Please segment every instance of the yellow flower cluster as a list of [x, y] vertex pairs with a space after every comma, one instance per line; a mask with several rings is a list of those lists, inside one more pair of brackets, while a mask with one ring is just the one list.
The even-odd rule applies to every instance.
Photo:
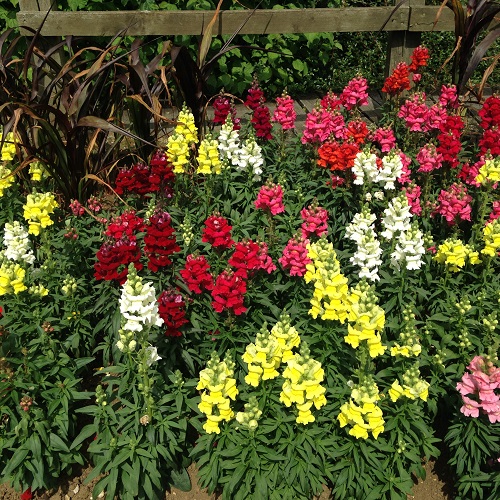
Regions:
[[292, 349], [300, 345], [300, 339], [299, 334], [295, 327], [291, 326], [290, 317], [287, 313], [282, 313], [278, 322], [273, 327], [271, 330], [271, 335], [277, 339], [280, 349], [281, 362], [285, 363], [294, 356]]
[[240, 425], [250, 431], [254, 431], [258, 426], [258, 422], [263, 412], [259, 409], [257, 399], [254, 395], [249, 400], [249, 402], [244, 405], [245, 411], [237, 413], [235, 418]]
[[436, 253], [433, 258], [437, 261], [446, 265], [448, 270], [454, 272], [458, 272], [465, 264], [467, 259], [472, 265], [480, 263], [479, 254], [476, 250], [475, 252], [472, 247], [463, 243], [460, 239], [451, 238], [444, 241], [438, 248]]
[[500, 219], [496, 219], [485, 225], [483, 231], [483, 239], [485, 243], [485, 247], [481, 251], [481, 253], [491, 257], [495, 257], [500, 249]]
[[27, 203], [23, 206], [24, 212], [24, 217], [27, 221], [29, 225], [28, 234], [40, 235], [40, 228], [45, 228], [54, 223], [50, 216], [59, 205], [55, 200], [53, 193], [35, 193], [27, 196]]
[[177, 123], [174, 131], [175, 133], [183, 136], [188, 144], [198, 143], [198, 130], [195, 124], [194, 117], [193, 113], [189, 109], [185, 104], [184, 104], [178, 116]]
[[500, 157], [496, 157], [495, 159], [491, 158], [486, 159], [485, 163], [480, 168], [478, 174], [475, 179], [476, 182], [483, 185], [489, 182], [496, 182], [500, 181]]
[[[1, 152], [1, 161], [9, 162], [13, 160], [16, 152], [15, 141], [14, 135], [11, 131], [5, 138], [5, 141], [2, 147]], [[3, 136], [0, 133], [0, 140]]]
[[199, 410], [207, 416], [207, 422], [202, 426], [207, 433], [220, 433], [219, 423], [222, 421], [229, 421], [234, 417], [234, 413], [230, 405], [230, 400], [234, 401], [238, 393], [236, 385], [236, 381], [233, 377], [234, 373], [234, 363], [228, 355], [222, 362], [214, 351], [205, 369], [200, 372], [200, 380], [196, 388], [203, 391], [201, 394], [201, 401], [198, 406]]
[[39, 182], [43, 179], [49, 177], [50, 175], [45, 168], [40, 162], [35, 162], [31, 164], [29, 169], [29, 173], [33, 182]]
[[197, 161], [198, 164], [197, 173], [202, 174], [221, 174], [222, 170], [222, 164], [219, 157], [218, 145], [218, 141], [209, 136], [202, 140], [199, 147]]
[[248, 345], [245, 352], [242, 357], [243, 361], [248, 364], [248, 374], [245, 378], [245, 382], [253, 387], [257, 387], [261, 380], [267, 380], [276, 378], [279, 374], [277, 369], [281, 363], [281, 349], [277, 339], [274, 335], [270, 334], [267, 328], [267, 324], [264, 324], [256, 338], [256, 342]]
[[11, 170], [5, 166], [0, 164], [0, 196], [1, 198], [4, 194], [4, 190], [11, 186], [12, 185], [14, 181], [14, 177], [12, 174]]
[[380, 332], [382, 331], [385, 325], [385, 314], [383, 309], [377, 304], [378, 300], [375, 294], [373, 286], [362, 280], [356, 287], [352, 289], [349, 297], [350, 309], [348, 319], [349, 323], [348, 328], [348, 335], [344, 337], [345, 342], [349, 344], [356, 349], [362, 341], [366, 341], [367, 345], [369, 349], [369, 353], [372, 358], [381, 355], [385, 352], [386, 346], [382, 345]]
[[417, 364], [403, 374], [403, 385], [400, 384], [398, 380], [394, 381], [388, 392], [390, 397], [393, 402], [396, 402], [400, 397], [404, 396], [413, 400], [419, 398], [426, 402], [428, 395], [428, 389], [430, 384], [420, 378], [420, 372]]
[[391, 347], [390, 352], [391, 356], [400, 356], [407, 357], [420, 355], [422, 348], [419, 342], [418, 333], [415, 324], [415, 315], [409, 307], [408, 309], [403, 310], [403, 320], [399, 337], [401, 340], [401, 346], [399, 343], [395, 343], [393, 347]]
[[313, 262], [306, 265], [306, 273], [304, 276], [306, 283], [314, 282], [314, 291], [313, 296], [310, 302], [312, 306], [308, 313], [315, 319], [320, 315], [322, 320], [338, 320], [343, 324], [347, 318], [349, 306], [348, 301], [348, 280], [340, 271], [340, 265], [335, 252], [331, 243], [327, 242], [326, 238], [322, 237], [317, 242], [307, 244], [308, 256]]
[[173, 173], [186, 173], [186, 167], [189, 163], [189, 143], [185, 136], [181, 134], [175, 133], [170, 135], [167, 141], [167, 148], [166, 155], [169, 162], [173, 164]]
[[384, 431], [384, 424], [383, 413], [377, 403], [380, 398], [378, 389], [371, 376], [366, 376], [364, 380], [358, 385], [353, 387], [350, 400], [342, 405], [340, 413], [337, 418], [341, 428], [350, 425], [349, 434], [357, 438], [368, 439], [370, 431], [376, 440], [379, 434]]
[[298, 411], [296, 422], [305, 425], [316, 420], [311, 411], [313, 403], [317, 410], [326, 404], [326, 399], [325, 395], [326, 389], [320, 385], [324, 378], [324, 371], [321, 366], [321, 363], [311, 358], [309, 349], [307, 343], [303, 342], [300, 351], [287, 361], [287, 366], [283, 372], [283, 377], [285, 378], [280, 395], [280, 400], [289, 408], [294, 402]]
[[44, 297], [48, 295], [49, 292], [50, 291], [41, 284], [37, 284], [39, 285], [32, 285], [28, 290], [30, 294], [35, 295], [40, 297]]
[[13, 293], [17, 294], [23, 291], [27, 288], [24, 284], [24, 280], [26, 271], [17, 263], [12, 262], [5, 258], [3, 258], [0, 267], [0, 296]]

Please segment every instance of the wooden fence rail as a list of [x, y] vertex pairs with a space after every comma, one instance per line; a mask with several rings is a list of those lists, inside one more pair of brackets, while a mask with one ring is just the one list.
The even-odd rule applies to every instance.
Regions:
[[[453, 14], [448, 10], [443, 11], [438, 22], [434, 25], [439, 6], [425, 6], [425, 0], [409, 0], [393, 13], [394, 7], [317, 8], [311, 9], [283, 9], [278, 10], [260, 9], [255, 11], [243, 10], [221, 11], [213, 30], [213, 35], [232, 34], [239, 28], [241, 34], [303, 33], [332, 32], [355, 32], [378, 31], [382, 28], [390, 33], [388, 53], [388, 71], [401, 60], [408, 59], [410, 53], [420, 40], [420, 33], [426, 31], [450, 31], [454, 29]], [[203, 35], [215, 11], [93, 11], [63, 12], [53, 11], [48, 14], [41, 32], [46, 36], [78, 35], [83, 36], [113, 36], [125, 29], [130, 36], [159, 35]], [[20, 10], [17, 15], [19, 25], [37, 29], [42, 23], [50, 4], [50, 0], [19, 0]]]

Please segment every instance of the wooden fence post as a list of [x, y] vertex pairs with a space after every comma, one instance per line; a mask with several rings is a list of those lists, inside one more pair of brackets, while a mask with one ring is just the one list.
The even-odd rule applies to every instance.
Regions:
[[[386, 76], [389, 75], [399, 62], [403, 61], [409, 63], [411, 54], [416, 47], [420, 45], [421, 41], [421, 32], [408, 31], [409, 25], [406, 31], [391, 31], [388, 35], [388, 40], [386, 66]], [[397, 3], [405, 2], [406, 3], [399, 8], [409, 8], [408, 23], [410, 19], [412, 7], [421, 6], [425, 5], [425, 0], [398, 0]]]

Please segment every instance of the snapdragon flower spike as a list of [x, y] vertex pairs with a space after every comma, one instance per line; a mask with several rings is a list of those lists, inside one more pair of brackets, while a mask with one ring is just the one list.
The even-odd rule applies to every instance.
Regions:
[[426, 125], [429, 112], [428, 108], [425, 103], [426, 97], [425, 93], [415, 93], [408, 99], [405, 102], [400, 108], [398, 113], [398, 117], [404, 120], [406, 127], [413, 132], [423, 132], [427, 130]]
[[440, 94], [439, 99], [439, 104], [445, 108], [451, 109], [455, 109], [459, 107], [458, 95], [456, 85], [445, 86], [447, 85], [442, 85]]
[[420, 378], [419, 366], [417, 362], [415, 365], [406, 371], [403, 375], [403, 385], [398, 380], [394, 381], [389, 390], [388, 394], [393, 402], [395, 402], [401, 397], [405, 397], [409, 399], [414, 400], [418, 398], [424, 401], [427, 401], [428, 395], [428, 391], [430, 384], [424, 380]]
[[120, 216], [113, 219], [105, 231], [105, 235], [117, 241], [126, 238], [132, 241], [136, 240], [136, 233], [144, 231], [144, 221], [141, 217], [137, 216], [134, 210], [124, 211]]
[[360, 76], [354, 78], [349, 82], [340, 95], [340, 99], [345, 109], [349, 111], [356, 107], [364, 106], [368, 104], [368, 83], [366, 79]]
[[222, 91], [213, 101], [212, 106], [214, 113], [213, 124], [224, 124], [227, 118], [231, 111], [231, 102], [228, 96], [225, 95]]
[[362, 208], [361, 212], [358, 212], [353, 218], [351, 222], [346, 228], [345, 236], [358, 244], [360, 243], [363, 237], [370, 228], [373, 229], [376, 220], [376, 216], [371, 213], [369, 206], [366, 203]]
[[253, 173], [253, 180], [259, 181], [263, 172], [262, 168], [264, 161], [262, 153], [262, 149], [257, 143], [254, 138], [251, 136], [245, 140], [238, 153], [235, 165], [238, 170], [251, 170]]
[[390, 200], [388, 208], [384, 210], [384, 216], [382, 219], [382, 225], [385, 229], [380, 233], [383, 238], [388, 240], [392, 239], [398, 231], [407, 231], [410, 229], [412, 213], [411, 213], [406, 194], [402, 193]]
[[409, 77], [410, 69], [406, 63], [400, 62], [394, 69], [391, 75], [387, 77], [381, 90], [385, 93], [392, 97], [401, 94], [405, 90], [410, 90], [410, 82]]
[[218, 144], [217, 140], [213, 139], [209, 134], [201, 141], [198, 151], [198, 155], [196, 159], [198, 164], [197, 171], [198, 174], [203, 174], [207, 175], [214, 174], [221, 174], [222, 170], [222, 164], [219, 155]]
[[418, 216], [422, 214], [422, 208], [420, 203], [421, 187], [415, 184], [416, 183], [412, 183], [408, 186], [403, 186], [403, 192], [405, 193], [410, 209], [411, 214]]
[[234, 363], [228, 354], [222, 362], [215, 351], [213, 352], [206, 368], [200, 372], [200, 379], [196, 389], [202, 391], [200, 396], [201, 400], [198, 406], [199, 410], [207, 416], [207, 420], [202, 428], [208, 433], [220, 433], [220, 429], [219, 424], [223, 421], [229, 421], [234, 417], [234, 413], [231, 407], [231, 400], [234, 401], [239, 392], [236, 386], [236, 381], [234, 377]]
[[423, 173], [429, 173], [439, 169], [442, 167], [443, 155], [437, 151], [435, 145], [430, 143], [423, 146], [419, 151], [416, 157], [416, 161], [417, 161], [419, 165], [418, 172]]
[[156, 272], [161, 268], [171, 265], [172, 261], [169, 256], [181, 250], [176, 241], [175, 231], [171, 225], [171, 218], [168, 212], [158, 209], [150, 217], [146, 226], [146, 234], [144, 238], [145, 247], [144, 251], [148, 259], [148, 267], [151, 271]]
[[310, 242], [300, 234], [293, 237], [288, 240], [287, 244], [283, 250], [282, 256], [278, 260], [284, 270], [288, 270], [291, 277], [292, 276], [304, 276], [307, 270], [306, 265], [312, 263], [312, 261], [308, 256], [307, 246]]
[[427, 48], [423, 46], [417, 46], [413, 51], [411, 57], [412, 62], [409, 67], [409, 71], [414, 73], [418, 71], [422, 67], [427, 66], [427, 61], [429, 60], [430, 56], [429, 52]]
[[333, 111], [339, 110], [342, 104], [341, 98], [331, 91], [328, 91], [326, 95], [320, 100], [320, 105], [324, 110]]
[[29, 265], [33, 264], [35, 260], [35, 256], [31, 247], [28, 231], [17, 220], [12, 223], [6, 223], [4, 227], [4, 234], [3, 243], [6, 248], [4, 254], [7, 259], [17, 262], [23, 262]]
[[186, 173], [190, 158], [190, 143], [186, 136], [180, 133], [174, 132], [168, 137], [166, 154], [168, 161], [173, 165], [173, 174], [179, 174]]
[[376, 440], [380, 433], [384, 431], [384, 421], [382, 411], [378, 405], [380, 398], [378, 387], [370, 376], [366, 376], [356, 385], [352, 384], [352, 388], [350, 400], [342, 405], [340, 413], [337, 418], [341, 428], [350, 425], [349, 434], [359, 439], [368, 439], [370, 431]]
[[460, 393], [464, 404], [460, 410], [464, 415], [469, 417], [478, 418], [480, 414], [485, 414], [491, 423], [495, 423], [500, 422], [500, 398], [497, 391], [500, 387], [500, 368], [496, 367], [491, 360], [483, 356], [475, 356], [467, 367], [467, 370], [471, 373], [464, 373], [461, 382], [457, 383], [457, 389]]
[[368, 150], [358, 152], [354, 160], [352, 171], [355, 177], [353, 184], [358, 185], [364, 185], [365, 183], [373, 183], [377, 181], [379, 173], [379, 170], [377, 162], [377, 156]]
[[480, 126], [484, 129], [490, 129], [493, 127], [500, 127], [500, 95], [494, 94], [488, 97], [484, 102], [482, 108], [477, 112], [481, 119]]
[[420, 269], [423, 263], [423, 256], [425, 253], [424, 241], [422, 232], [418, 227], [418, 223], [415, 221], [410, 229], [407, 231], [399, 233], [394, 250], [391, 254], [391, 266], [399, 270], [403, 265], [408, 270], [413, 270]]
[[360, 146], [364, 143], [369, 134], [368, 128], [365, 122], [360, 119], [350, 121], [347, 125], [346, 130], [345, 139], [355, 143]]
[[29, 225], [28, 233], [37, 236], [40, 234], [40, 230], [53, 224], [54, 222], [50, 217], [59, 206], [53, 193], [35, 193], [27, 195], [27, 203], [23, 205], [24, 213], [24, 217]]
[[318, 242], [307, 244], [308, 256], [313, 262], [306, 265], [307, 272], [304, 276], [306, 283], [313, 282], [314, 286], [313, 296], [310, 301], [311, 307], [308, 313], [315, 319], [320, 316], [322, 320], [337, 320], [344, 323], [347, 318], [348, 312], [348, 280], [341, 272], [339, 262], [332, 244], [328, 242], [324, 236]]
[[459, 164], [459, 160], [458, 156], [462, 148], [461, 141], [451, 132], [446, 133], [440, 133], [437, 137], [438, 143], [437, 152], [441, 154], [443, 159], [443, 162], [447, 162], [451, 168], [457, 168]]
[[169, 288], [161, 293], [158, 299], [158, 313], [166, 327], [165, 335], [168, 337], [178, 337], [182, 336], [181, 327], [185, 324], [189, 323], [189, 321], [186, 317], [186, 305], [183, 295], [173, 288]]
[[340, 170], [340, 171], [349, 170], [354, 164], [355, 159], [360, 150], [359, 146], [355, 143], [351, 142], [343, 142], [341, 143], [328, 141], [323, 143], [318, 150], [319, 159], [317, 160], [317, 164], [322, 167], [330, 168], [331, 171], [335, 171]]
[[328, 110], [318, 106], [314, 108], [306, 115], [305, 126], [301, 140], [302, 144], [320, 144], [327, 140], [330, 135], [332, 134], [334, 129], [332, 113]]
[[464, 244], [461, 240], [454, 238], [449, 238], [442, 243], [438, 248], [436, 253], [433, 257], [434, 260], [445, 265], [450, 272], [459, 272], [465, 265], [468, 262], [473, 265], [480, 263], [479, 253], [476, 251], [469, 245]]
[[0, 251], [0, 296], [8, 294], [14, 294], [16, 295], [28, 289], [24, 283], [26, 272], [24, 268], [18, 263], [13, 262], [9, 260]]
[[471, 218], [472, 206], [471, 207], [472, 198], [469, 194], [465, 185], [458, 183], [453, 183], [448, 190], [441, 190], [437, 201], [437, 205], [433, 213], [434, 216], [438, 214], [444, 217], [448, 224], [451, 226], [455, 225], [465, 220], [470, 222]]
[[363, 279], [352, 289], [348, 299], [350, 304], [348, 319], [348, 335], [344, 337], [345, 342], [352, 346], [355, 349], [359, 347], [360, 343], [365, 342], [369, 350], [370, 357], [374, 358], [381, 355], [385, 352], [386, 348], [382, 343], [381, 334], [385, 326], [385, 315], [384, 311], [378, 304], [378, 300], [374, 290], [374, 286], [370, 285]]
[[478, 174], [475, 179], [476, 182], [481, 185], [487, 185], [488, 183], [492, 184], [500, 181], [500, 157], [493, 159], [492, 157], [488, 157], [484, 159], [484, 163], [479, 169]]
[[218, 275], [215, 281], [214, 287], [211, 293], [213, 299], [212, 304], [215, 311], [221, 313], [226, 310], [233, 313], [235, 315], [242, 315], [247, 309], [244, 305], [244, 296], [247, 290], [246, 281], [242, 276], [230, 270], [224, 270], [222, 273]]
[[235, 275], [241, 276], [244, 279], [248, 279], [250, 271], [254, 271], [260, 268], [261, 262], [259, 258], [259, 254], [260, 248], [259, 244], [251, 240], [243, 240], [243, 241], [235, 243], [233, 255], [229, 259], [227, 263], [235, 269]]
[[497, 218], [487, 223], [483, 229], [483, 240], [485, 244], [484, 248], [481, 251], [482, 254], [490, 257], [494, 257], [499, 255], [500, 247], [500, 219]]
[[328, 211], [317, 204], [317, 200], [314, 200], [313, 204], [301, 210], [300, 214], [303, 221], [301, 225], [301, 231], [303, 239], [307, 239], [311, 236], [314, 235], [318, 237], [326, 236], [328, 229]]
[[205, 226], [202, 233], [202, 241], [208, 243], [214, 247], [229, 248], [233, 246], [234, 242], [231, 236], [231, 232], [232, 226], [228, 224], [227, 220], [216, 212], [215, 214], [207, 218], [205, 222]]
[[255, 343], [248, 344], [241, 359], [248, 365], [248, 373], [245, 377], [245, 383], [257, 388], [261, 381], [273, 379], [279, 376], [277, 369], [281, 363], [281, 349], [277, 338], [271, 335], [265, 322], [256, 337]]
[[276, 98], [276, 106], [272, 117], [272, 121], [280, 124], [283, 130], [290, 130], [295, 128], [295, 121], [297, 115], [294, 108], [294, 101], [285, 91], [281, 97]]
[[324, 379], [324, 372], [321, 363], [311, 358], [309, 348], [306, 342], [302, 342], [300, 351], [287, 361], [287, 366], [283, 372], [284, 381], [280, 395], [280, 400], [288, 407], [295, 403], [297, 411], [296, 422], [305, 425], [315, 421], [315, 418], [311, 411], [312, 406], [319, 409], [327, 403], [325, 395], [327, 389], [320, 384]]
[[244, 405], [244, 412], [238, 412], [235, 417], [236, 421], [244, 428], [252, 432], [258, 427], [258, 422], [261, 416], [262, 416], [262, 412], [259, 408], [257, 398], [256, 396], [252, 396], [249, 398], [249, 402]]
[[218, 149], [221, 162], [227, 161], [230, 165], [236, 166], [238, 161], [238, 155], [241, 148], [241, 145], [238, 131], [234, 128], [232, 120], [229, 116], [222, 126], [218, 138]]
[[256, 201], [254, 203], [256, 208], [269, 213], [272, 215], [276, 215], [285, 211], [285, 208], [283, 204], [283, 187], [279, 184], [275, 184], [270, 178], [265, 185], [260, 188]]
[[372, 227], [369, 227], [362, 235], [357, 245], [357, 248], [354, 254], [350, 259], [350, 261], [359, 268], [359, 278], [365, 278], [374, 281], [378, 281], [380, 278], [378, 271], [379, 267], [382, 263], [381, 256], [382, 254], [382, 250], [376, 233]]
[[259, 104], [259, 106], [254, 109], [251, 121], [251, 123], [255, 131], [256, 137], [266, 140], [271, 140], [272, 138], [271, 129], [272, 131], [271, 115], [270, 110], [267, 106], [263, 104]]
[[396, 140], [393, 129], [389, 127], [384, 127], [382, 128], [377, 128], [373, 134], [369, 136], [369, 140], [378, 144], [381, 152], [388, 152], [395, 148], [396, 148]]
[[117, 280], [121, 285], [126, 281], [129, 264], [133, 263], [136, 270], [140, 270], [144, 267], [140, 261], [141, 256], [141, 252], [136, 240], [130, 240], [127, 236], [123, 236], [121, 239], [105, 241], [101, 246], [96, 255], [97, 260], [94, 264], [94, 275], [97, 280]]
[[254, 78], [252, 85], [247, 94], [247, 98], [244, 103], [247, 106], [254, 112], [261, 104], [261, 103], [265, 102], [265, 98], [264, 93], [260, 87], [258, 81]]
[[210, 267], [205, 256], [201, 255], [191, 254], [187, 258], [184, 268], [180, 272], [181, 275], [189, 290], [197, 294], [201, 294], [205, 290], [212, 290], [214, 286], [213, 278], [209, 271]]
[[293, 349], [299, 346], [301, 341], [298, 330], [291, 324], [291, 319], [289, 314], [285, 312], [280, 314], [279, 321], [271, 328], [271, 335], [276, 338], [280, 347], [280, 352], [281, 362], [286, 362], [293, 357]]
[[491, 128], [484, 131], [482, 136], [479, 142], [479, 151], [480, 155], [484, 155], [489, 154], [493, 156], [500, 156], [500, 126], [495, 125]]
[[191, 110], [184, 104], [178, 116], [176, 126], [174, 130], [175, 134], [182, 135], [188, 144], [198, 144], [198, 130], [195, 124], [194, 116]]

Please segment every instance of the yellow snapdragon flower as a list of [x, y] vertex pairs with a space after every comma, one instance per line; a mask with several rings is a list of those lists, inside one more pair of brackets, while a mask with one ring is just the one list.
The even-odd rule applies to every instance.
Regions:
[[[13, 133], [9, 132], [5, 138], [5, 141], [2, 147], [1, 152], [1, 161], [8, 162], [13, 161], [16, 151], [15, 143], [15, 139]], [[0, 134], [0, 139], [4, 137]]]
[[485, 247], [481, 251], [481, 253], [487, 256], [492, 257], [496, 257], [500, 249], [500, 219], [496, 219], [491, 222], [485, 225], [483, 229], [483, 239], [485, 243]]
[[38, 162], [34, 162], [30, 165], [29, 172], [29, 173], [33, 182], [38, 182], [43, 181], [41, 180], [50, 176], [50, 175], [44, 167], [42, 163]]
[[202, 140], [199, 147], [197, 161], [198, 164], [197, 173], [202, 174], [221, 174], [222, 170], [222, 164], [219, 157], [218, 144], [218, 140], [212, 140], [210, 136]]
[[178, 116], [177, 123], [175, 129], [175, 133], [183, 136], [188, 144], [194, 143], [198, 143], [198, 130], [195, 124], [193, 112], [184, 104]]
[[464, 267], [467, 259], [469, 263], [474, 265], [480, 263], [479, 254], [470, 246], [465, 244], [459, 239], [452, 238], [444, 241], [438, 248], [436, 253], [433, 258], [440, 263], [445, 264], [448, 270], [453, 272], [457, 272]]
[[483, 185], [491, 181], [491, 183], [500, 181], [500, 157], [496, 157], [495, 159], [491, 158], [486, 159], [485, 163], [480, 168], [478, 174], [475, 179], [476, 182]]
[[368, 439], [370, 431], [376, 440], [380, 433], [384, 431], [384, 422], [382, 410], [374, 403], [367, 402], [367, 403], [358, 404], [352, 399], [348, 402], [343, 404], [340, 413], [337, 418], [341, 428], [349, 425], [353, 426], [349, 430], [349, 434], [357, 438]]
[[417, 363], [403, 374], [403, 385], [398, 380], [394, 381], [389, 390], [388, 393], [392, 401], [395, 402], [401, 397], [406, 397], [413, 400], [419, 398], [427, 402], [428, 395], [428, 391], [430, 384], [420, 378], [420, 372]]
[[26, 272], [24, 268], [19, 264], [4, 258], [2, 258], [0, 268], [0, 296], [8, 294], [17, 294], [27, 289], [24, 283], [24, 280]]
[[187, 165], [189, 165], [189, 143], [184, 135], [175, 133], [170, 135], [167, 141], [167, 147], [166, 156], [169, 162], [174, 166], [173, 171], [175, 173], [185, 173]]
[[300, 337], [296, 328], [290, 324], [290, 316], [286, 313], [282, 313], [278, 322], [271, 328], [271, 334], [277, 341], [280, 348], [280, 362], [285, 363], [294, 356], [292, 349], [300, 345]]
[[51, 193], [35, 193], [27, 196], [27, 203], [23, 206], [24, 212], [24, 217], [27, 221], [29, 225], [28, 233], [30, 234], [39, 235], [41, 229], [53, 224], [53, 221], [50, 216], [59, 205], [56, 201], [54, 195]]
[[0, 197], [3, 197], [4, 193], [4, 190], [8, 188], [13, 184], [14, 180], [14, 175], [12, 175], [12, 173], [10, 169], [5, 166], [0, 164]]

